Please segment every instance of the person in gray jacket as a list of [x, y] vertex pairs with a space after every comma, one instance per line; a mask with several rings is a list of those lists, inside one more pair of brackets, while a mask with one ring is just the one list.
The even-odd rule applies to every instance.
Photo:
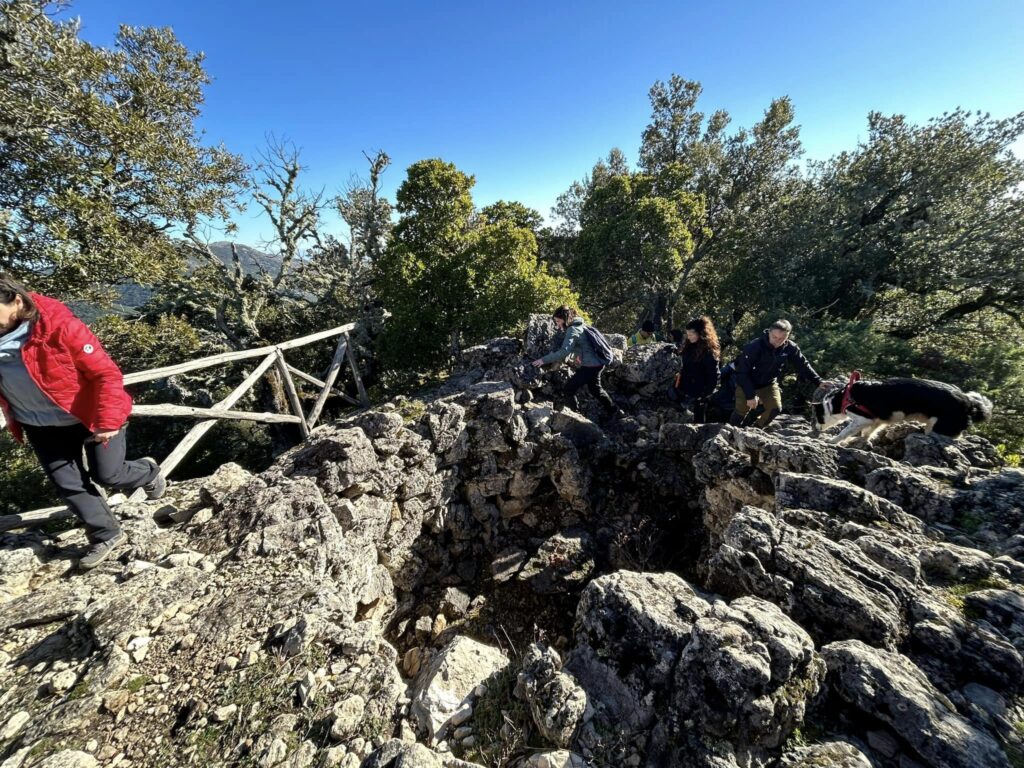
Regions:
[[601, 376], [605, 363], [595, 350], [588, 336], [583, 318], [578, 316], [573, 308], [563, 304], [551, 315], [558, 329], [566, 333], [561, 348], [533, 361], [533, 366], [539, 367], [564, 360], [572, 355], [578, 359], [579, 366], [567, 383], [563, 391], [563, 396], [572, 407], [577, 408], [576, 396], [579, 389], [585, 385], [595, 399], [599, 402], [608, 418], [620, 417], [623, 412], [619, 409], [602, 385]]

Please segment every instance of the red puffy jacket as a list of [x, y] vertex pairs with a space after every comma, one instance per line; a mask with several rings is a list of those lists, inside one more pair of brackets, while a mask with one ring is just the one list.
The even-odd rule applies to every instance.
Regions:
[[[38, 308], [39, 316], [21, 350], [24, 364], [31, 378], [56, 405], [74, 416], [93, 432], [116, 431], [124, 425], [132, 409], [132, 399], [124, 389], [122, 372], [105, 351], [96, 336], [60, 301], [33, 293], [31, 297]], [[0, 404], [12, 433], [20, 443], [23, 439], [21, 426], [13, 419], [7, 401], [0, 395]]]

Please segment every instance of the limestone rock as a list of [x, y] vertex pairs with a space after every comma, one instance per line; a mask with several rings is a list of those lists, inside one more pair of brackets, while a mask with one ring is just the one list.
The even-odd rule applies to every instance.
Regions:
[[509, 663], [507, 658], [497, 649], [460, 635], [450, 642], [432, 660], [427, 668], [420, 673], [415, 685], [411, 712], [421, 726], [432, 738], [436, 737], [452, 715], [464, 705], [476, 687], [504, 668]]
[[561, 659], [553, 649], [533, 644], [524, 655], [523, 667], [517, 678], [515, 694], [528, 703], [533, 721], [542, 736], [555, 746], [568, 747], [579, 728], [592, 715], [587, 695], [581, 686], [570, 676], [561, 671]]
[[778, 768], [818, 768], [826, 766], [830, 768], [872, 768], [872, 763], [864, 753], [850, 743], [842, 741], [831, 741], [798, 748], [784, 754], [778, 764]]
[[723, 537], [723, 542], [709, 563], [711, 585], [731, 594], [753, 594], [776, 603], [793, 618], [821, 638], [840, 639], [854, 637], [895, 650], [907, 633], [905, 610], [914, 592], [913, 585], [897, 574], [880, 567], [851, 542], [833, 542], [817, 533], [796, 528], [783, 522], [769, 512], [746, 506], [733, 520]]
[[354, 735], [363, 717], [366, 707], [366, 703], [362, 696], [354, 694], [336, 703], [333, 708], [332, 713], [334, 719], [330, 731], [331, 738], [337, 741], [343, 741]]
[[74, 750], [63, 750], [44, 758], [41, 762], [34, 764], [41, 768], [98, 768], [99, 764], [94, 756], [85, 752]]
[[828, 681], [831, 688], [844, 701], [856, 707], [862, 712], [887, 724], [929, 764], [961, 768], [983, 765], [997, 768], [1009, 766], [1009, 762], [996, 741], [990, 735], [978, 730], [958, 714], [952, 703], [936, 689], [910, 660], [899, 654], [872, 648], [857, 640], [847, 640], [827, 645], [820, 650], [828, 667]]
[[851, 483], [845, 481], [781, 471], [776, 478], [776, 504], [779, 509], [807, 509], [821, 511], [866, 525], [883, 524], [911, 533], [922, 533], [924, 528], [920, 520], [907, 514], [897, 505]]
[[527, 763], [528, 768], [592, 768], [581, 755], [565, 750], [557, 750], [549, 752], [535, 753], [530, 756]]
[[588, 581], [595, 567], [593, 555], [594, 544], [586, 532], [569, 530], [563, 533], [556, 534], [545, 541], [534, 556], [527, 562], [517, 577], [521, 580], [527, 582], [533, 590], [539, 594], [559, 594], [569, 590], [578, 590]]

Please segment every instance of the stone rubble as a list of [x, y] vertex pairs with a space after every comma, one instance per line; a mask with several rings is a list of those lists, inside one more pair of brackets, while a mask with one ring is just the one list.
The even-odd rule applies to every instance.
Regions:
[[815, 438], [799, 416], [782, 416], [765, 431], [690, 423], [661, 399], [677, 364], [664, 345], [628, 349], [619, 337], [607, 381], [629, 416], [604, 428], [587, 396], [579, 412], [551, 407], [565, 370], [536, 373], [527, 363], [558, 341], [549, 320], [534, 316], [524, 340], [498, 339], [468, 350], [454, 375], [423, 402], [399, 401], [322, 426], [257, 476], [229, 463], [208, 478], [171, 483], [167, 499], [118, 507], [130, 544], [87, 575], [73, 570], [80, 530], [0, 534], [0, 767], [217, 765], [470, 768], [482, 766], [703, 766], [719, 768], [1006, 766], [1022, 762], [1024, 667], [1024, 472], [1002, 467], [995, 449], [975, 434], [947, 442], [907, 425], [888, 430], [871, 445], [834, 446]]

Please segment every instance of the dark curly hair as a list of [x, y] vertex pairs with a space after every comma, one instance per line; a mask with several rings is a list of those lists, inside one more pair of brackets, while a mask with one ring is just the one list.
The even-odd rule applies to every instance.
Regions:
[[695, 347], [696, 353], [696, 359], [701, 359], [706, 352], [710, 352], [716, 360], [720, 360], [720, 343], [713, 323], [710, 317], [706, 316], [690, 319], [685, 326], [686, 330], [692, 330], [696, 332], [699, 338], [696, 342], [690, 342], [688, 338], [684, 343], [683, 350], [684, 354], [690, 347]]

